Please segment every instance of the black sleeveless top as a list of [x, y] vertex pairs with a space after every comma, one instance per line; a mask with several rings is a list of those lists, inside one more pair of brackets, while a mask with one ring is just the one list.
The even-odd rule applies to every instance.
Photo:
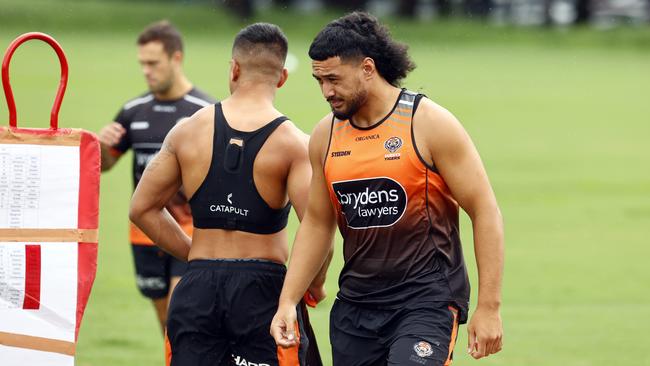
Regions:
[[263, 199], [256, 188], [253, 173], [253, 164], [259, 151], [273, 131], [288, 118], [284, 116], [275, 119], [257, 130], [248, 132], [235, 130], [229, 126], [223, 113], [221, 103], [216, 103], [215, 109], [212, 159], [207, 176], [189, 201], [192, 213], [194, 226], [201, 229], [217, 229], [236, 230], [260, 234], [270, 234], [278, 232], [286, 226], [291, 205], [287, 204], [283, 209], [273, 209]]

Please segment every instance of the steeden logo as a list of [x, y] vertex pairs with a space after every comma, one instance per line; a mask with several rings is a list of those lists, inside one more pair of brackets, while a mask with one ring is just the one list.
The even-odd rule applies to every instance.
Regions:
[[352, 155], [350, 150], [345, 150], [347, 151], [336, 151], [331, 153], [331, 157], [343, 157]]

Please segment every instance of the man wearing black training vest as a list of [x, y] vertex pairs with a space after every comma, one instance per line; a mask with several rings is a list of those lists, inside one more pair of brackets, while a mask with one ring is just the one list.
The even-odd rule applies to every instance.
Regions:
[[[192, 115], [201, 108], [214, 103], [214, 99], [193, 86], [184, 74], [182, 67], [183, 57], [183, 43], [179, 31], [167, 21], [160, 21], [150, 25], [137, 37], [138, 59], [145, 77], [149, 91], [125, 103], [118, 113], [113, 122], [105, 126], [99, 133], [101, 148], [102, 171], [110, 170], [128, 149], [133, 149], [133, 183], [136, 187], [147, 165], [159, 150], [166, 135], [177, 122]], [[137, 286], [142, 295], [150, 299], [154, 305], [161, 329], [165, 329], [167, 310], [170, 295], [186, 269], [186, 264], [161, 250], [138, 228], [130, 224], [130, 239], [134, 260]], [[170, 197], [167, 207], [177, 222], [191, 235], [192, 224], [187, 201], [181, 192]]]
[[[310, 340], [305, 336], [303, 319], [299, 316], [295, 326], [301, 340], [292, 348], [278, 348], [268, 331], [283, 283], [288, 252], [286, 223], [291, 204], [301, 220], [305, 209], [311, 171], [307, 151], [308, 137], [274, 107], [275, 93], [287, 80], [287, 71], [284, 67], [288, 47], [286, 37], [276, 25], [257, 23], [242, 29], [234, 39], [230, 72], [230, 96], [221, 102], [204, 108], [172, 129], [166, 139], [160, 152], [148, 166], [133, 196], [129, 217], [160, 247], [180, 259], [189, 261], [188, 270], [174, 292], [170, 305], [168, 325], [172, 366], [227, 365], [306, 365], [305, 356]], [[191, 240], [165, 209], [165, 204], [180, 188], [189, 199], [195, 229]], [[309, 292], [318, 300], [324, 297], [323, 283], [327, 262], [309, 288]]]

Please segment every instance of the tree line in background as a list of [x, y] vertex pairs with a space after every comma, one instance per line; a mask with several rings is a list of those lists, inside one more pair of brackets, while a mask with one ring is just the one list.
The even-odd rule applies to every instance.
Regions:
[[343, 10], [366, 10], [378, 16], [393, 15], [411, 19], [430, 20], [459, 17], [495, 22], [502, 24], [560, 26], [579, 24], [591, 24], [602, 27], [642, 24], [650, 22], [650, 0], [326, 0], [214, 0], [217, 5], [227, 7], [243, 19], [248, 19], [259, 11], [272, 6], [294, 9], [305, 12], [314, 12], [329, 8], [337, 8]]

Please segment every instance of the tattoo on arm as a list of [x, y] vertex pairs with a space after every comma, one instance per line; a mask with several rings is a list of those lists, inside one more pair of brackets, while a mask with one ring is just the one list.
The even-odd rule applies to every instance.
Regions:
[[174, 151], [172, 146], [169, 142], [165, 141], [161, 149], [151, 161], [146, 165], [145, 171], [153, 170], [157, 168], [162, 162], [170, 157], [169, 155], [173, 155]]
[[165, 139], [164, 143], [163, 141], [163, 146], [161, 147], [161, 151], [172, 154], [175, 154], [175, 151], [172, 144], [171, 143], [168, 139]]
[[160, 157], [159, 152], [147, 165], [145, 169], [145, 172], [150, 171], [152, 171], [156, 169], [159, 164], [160, 166], [160, 160], [159, 162]]

